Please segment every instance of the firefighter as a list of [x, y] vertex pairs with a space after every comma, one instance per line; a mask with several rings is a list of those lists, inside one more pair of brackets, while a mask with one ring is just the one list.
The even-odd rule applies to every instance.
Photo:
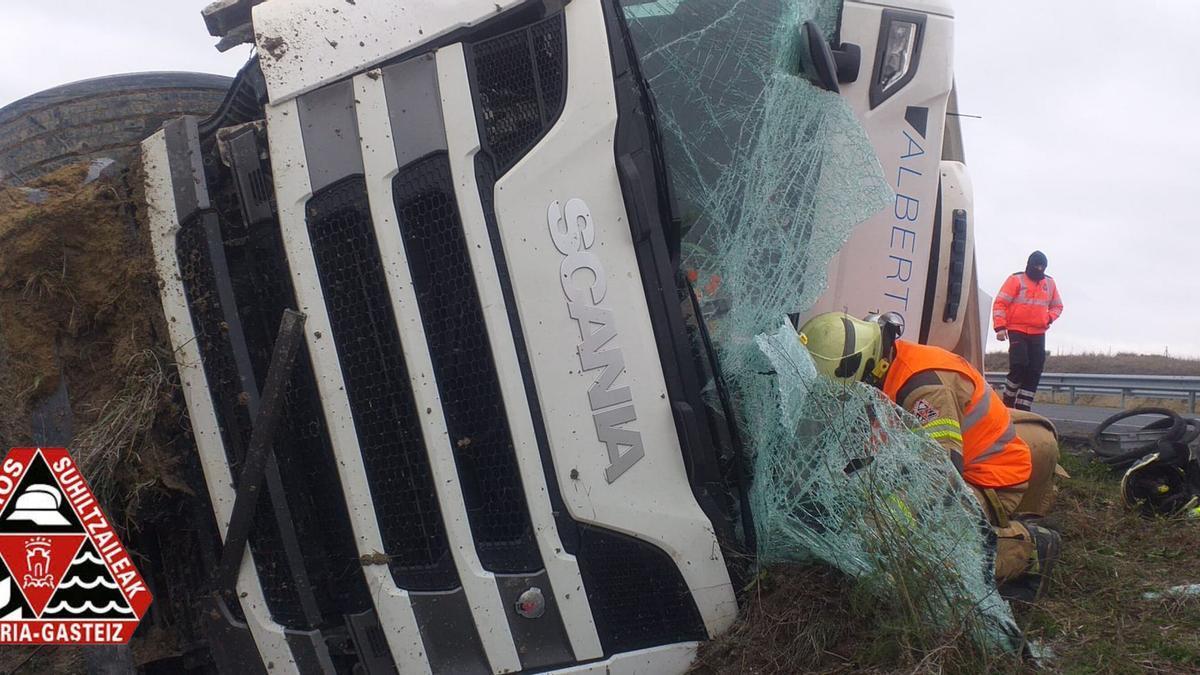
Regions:
[[1005, 597], [1031, 601], [1043, 593], [1062, 544], [1058, 533], [1038, 523], [1052, 505], [1058, 450], [1049, 421], [1028, 420], [1031, 430], [1042, 430], [1037, 439], [1037, 453], [1017, 434], [1009, 411], [978, 370], [961, 357], [943, 349], [900, 340], [902, 323], [898, 314], [874, 315], [863, 321], [835, 311], [817, 316], [801, 327], [799, 335], [820, 373], [835, 380], [861, 381], [876, 387], [919, 420], [925, 432], [948, 452], [951, 461], [978, 500], [997, 536], [995, 575]]
[[1030, 255], [1024, 272], [1014, 273], [1005, 281], [995, 299], [993, 307], [993, 323], [998, 341], [1009, 341], [1009, 370], [1004, 387], [1003, 400], [1007, 407], [1029, 411], [1032, 405], [1045, 364], [1045, 334], [1049, 327], [1062, 314], [1063, 304], [1054, 279], [1046, 274], [1047, 258], [1041, 251], [1035, 251]]

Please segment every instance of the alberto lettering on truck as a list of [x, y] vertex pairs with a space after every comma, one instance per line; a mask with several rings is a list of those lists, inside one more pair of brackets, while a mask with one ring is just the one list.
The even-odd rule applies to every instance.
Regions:
[[909, 176], [909, 182], [918, 181], [923, 175], [909, 164], [926, 152], [907, 130], [901, 130], [907, 141], [907, 148], [901, 156], [894, 187], [896, 193], [893, 213], [895, 221], [891, 228], [887, 270], [886, 278], [893, 286], [884, 292], [889, 308], [898, 310], [903, 314], [907, 314], [913, 278], [913, 257], [916, 253], [917, 239], [916, 223], [920, 214], [920, 198], [906, 194], [905, 176]]
[[[602, 262], [591, 249], [595, 242], [596, 233], [591, 211], [583, 199], [573, 198], [562, 204], [557, 200], [550, 203], [547, 210], [547, 222], [554, 245], [563, 258], [560, 264], [560, 282], [568, 301], [567, 306], [570, 317], [577, 322], [581, 341], [577, 348], [582, 370], [586, 372], [600, 370], [599, 375], [587, 392], [599, 441], [606, 446], [609, 464], [605, 471], [606, 480], [611, 484], [644, 457], [643, 441], [639, 430], [618, 427], [637, 420], [630, 387], [615, 387], [616, 379], [625, 369], [625, 357], [617, 340], [617, 331], [613, 311], [602, 305], [607, 293], [607, 278]], [[611, 349], [602, 349], [611, 342]]]

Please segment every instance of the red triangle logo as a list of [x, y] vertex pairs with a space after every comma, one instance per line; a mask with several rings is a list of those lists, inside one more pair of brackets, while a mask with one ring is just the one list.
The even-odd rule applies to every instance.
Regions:
[[35, 615], [40, 615], [70, 566], [85, 536], [73, 534], [35, 535], [17, 535], [0, 535], [0, 553], [12, 574], [15, 586], [19, 588]]
[[151, 603], [151, 593], [70, 455], [62, 448], [12, 448], [0, 466], [0, 576], [0, 644], [73, 644], [126, 643]]

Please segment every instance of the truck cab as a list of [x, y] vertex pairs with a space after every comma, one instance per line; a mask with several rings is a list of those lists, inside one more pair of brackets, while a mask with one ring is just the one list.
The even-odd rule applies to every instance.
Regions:
[[979, 332], [980, 316], [974, 265], [973, 192], [966, 165], [953, 86], [953, 3], [948, 0], [876, 3], [846, 1], [843, 8], [840, 39], [862, 48], [862, 75], [854, 82], [842, 85], [842, 93], [867, 131], [895, 197], [892, 205], [860, 225], [830, 264], [829, 287], [809, 314], [838, 310], [861, 316], [871, 312], [895, 312], [905, 319], [906, 337], [954, 351], [981, 368], [984, 335]]
[[[462, 0], [450, 2], [226, 0], [205, 10], [210, 29], [228, 44], [252, 37], [258, 48], [214, 117], [174, 120], [143, 144], [147, 214], [168, 322], [201, 470], [199, 477], [222, 547], [246, 547], [232, 592], [205, 609], [201, 621], [217, 669], [232, 672], [684, 672], [700, 643], [728, 629], [738, 614], [737, 590], [754, 550], [754, 525], [744, 498], [748, 481], [728, 396], [706, 390], [719, 376], [699, 301], [681, 264], [686, 237], [659, 124], [667, 91], [655, 91], [653, 53], [638, 46], [637, 20], [692, 10], [689, 0]], [[951, 14], [945, 2], [911, 0], [886, 6], [849, 1], [839, 7], [830, 46], [858, 45], [863, 56], [855, 79], [840, 83], [897, 194], [894, 205], [863, 223], [834, 262], [822, 307], [888, 311], [893, 300], [926, 340], [953, 347], [960, 341], [971, 291], [970, 188], [961, 161], [942, 161], [951, 78]], [[303, 338], [282, 402], [260, 493], [240, 483], [285, 309], [304, 314]], [[232, 538], [229, 523], [237, 502], [255, 504], [249, 535]]]

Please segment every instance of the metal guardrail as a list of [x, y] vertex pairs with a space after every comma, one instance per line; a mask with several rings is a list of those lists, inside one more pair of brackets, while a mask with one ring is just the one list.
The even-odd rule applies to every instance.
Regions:
[[[1192, 414], [1197, 413], [1197, 398], [1200, 393], [1200, 376], [1164, 376], [1142, 375], [1051, 373], [1043, 373], [1038, 391], [1050, 390], [1055, 397], [1059, 391], [1068, 391], [1070, 404], [1074, 405], [1078, 394], [1120, 394], [1123, 408], [1127, 398], [1154, 398], [1187, 400]], [[994, 386], [1002, 387], [1007, 373], [988, 372], [985, 379]]]

